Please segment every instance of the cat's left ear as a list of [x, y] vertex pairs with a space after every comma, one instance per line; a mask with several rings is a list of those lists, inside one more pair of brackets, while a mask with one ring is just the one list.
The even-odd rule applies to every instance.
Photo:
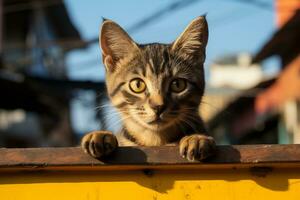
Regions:
[[205, 59], [205, 50], [208, 40], [208, 25], [205, 16], [200, 16], [192, 21], [181, 34], [173, 43], [171, 47], [171, 49], [175, 54], [188, 58], [199, 59], [200, 63], [204, 63]]
[[100, 33], [99, 38], [99, 43], [102, 50], [102, 59], [107, 71], [111, 71], [111, 72], [115, 70], [119, 61], [125, 58], [134, 52], [138, 50], [138, 46], [137, 45], [126, 32], [123, 28], [122, 28], [116, 23], [110, 20], [104, 20], [102, 24]]

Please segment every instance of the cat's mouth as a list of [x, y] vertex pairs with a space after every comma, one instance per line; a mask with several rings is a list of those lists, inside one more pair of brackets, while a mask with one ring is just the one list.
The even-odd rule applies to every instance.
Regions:
[[159, 117], [158, 117], [153, 120], [147, 123], [151, 125], [164, 123], [165, 121]]
[[147, 120], [146, 119], [142, 120], [141, 118], [136, 118], [134, 117], [136, 121], [137, 122], [144, 127], [153, 131], [159, 131], [163, 130], [173, 124], [168, 118], [164, 117], [155, 117], [151, 119]]

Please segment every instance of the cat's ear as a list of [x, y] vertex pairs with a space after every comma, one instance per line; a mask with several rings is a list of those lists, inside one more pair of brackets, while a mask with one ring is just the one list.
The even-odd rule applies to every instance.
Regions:
[[174, 53], [188, 58], [199, 59], [200, 62], [204, 63], [205, 59], [205, 49], [207, 44], [208, 38], [208, 27], [207, 23], [206, 18], [205, 16], [200, 16], [192, 21], [181, 34], [173, 43], [171, 47], [171, 49]]
[[110, 20], [104, 19], [103, 23], [102, 24], [100, 33], [99, 38], [99, 43], [102, 50], [102, 56], [103, 62], [106, 68], [106, 70], [113, 71], [115, 70], [116, 65], [118, 61], [128, 56], [136, 50], [139, 49], [137, 45], [130, 37], [118, 24]]

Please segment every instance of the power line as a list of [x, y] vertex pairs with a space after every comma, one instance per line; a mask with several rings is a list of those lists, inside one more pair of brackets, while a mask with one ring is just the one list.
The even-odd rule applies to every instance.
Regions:
[[[153, 13], [139, 21], [135, 23], [126, 30], [130, 33], [133, 33], [140, 30], [145, 27], [156, 21], [160, 18], [167, 14], [174, 12], [189, 6], [199, 1], [200, 0], [178, 0]], [[8, 50], [16, 48], [23, 48], [27, 49], [38, 48], [47, 48], [50, 46], [57, 45], [67, 47], [78, 47], [78, 48], [93, 44], [98, 42], [98, 37], [85, 41], [81, 41], [74, 39], [69, 38], [69, 39], [52, 40], [41, 42], [37, 44], [29, 45], [25, 45], [22, 43], [13, 43], [6, 47]], [[257, 0], [231, 0], [229, 1], [240, 2], [250, 4], [261, 8], [270, 10], [273, 9], [271, 4], [267, 3]], [[25, 6], [26, 5], [28, 6], [28, 3], [20, 5], [20, 7], [11, 7], [9, 11], [5, 12], [10, 12], [19, 10], [24, 9], [32, 9], [32, 5], [30, 8]], [[57, 4], [62, 1], [58, 0], [56, 1], [43, 3], [42, 6], [50, 6], [54, 4]], [[228, 16], [225, 17], [228, 18]]]
[[[241, 10], [236, 10], [239, 12], [232, 12], [234, 11], [226, 12], [225, 14], [218, 18], [213, 20], [210, 26], [220, 26], [225, 25], [229, 23], [235, 22], [238, 20], [244, 19], [251, 16], [257, 12], [245, 13], [246, 12], [241, 12]], [[143, 19], [137, 23], [131, 26], [128, 30], [128, 32], [134, 32], [148, 25], [152, 22], [156, 20], [156, 15], [158, 18], [165, 14], [163, 11], [166, 11], [171, 8], [172, 8], [172, 4], [171, 4], [157, 12], [156, 12], [149, 16]], [[248, 3], [258, 7], [267, 10], [273, 9], [271, 4], [270, 4], [255, 0], [232, 0], [230, 1]], [[85, 63], [91, 63], [95, 64], [99, 62], [98, 60], [94, 60], [92, 61], [88, 61]], [[77, 65], [75, 66], [77, 67], [73, 66], [77, 69], [83, 69]], [[177, 5], [176, 6], [179, 5], [180, 1], [177, 2], [173, 4]], [[98, 37], [96, 40], [95, 38], [95, 42], [98, 42]], [[230, 19], [235, 18], [234, 21]], [[237, 17], [237, 13], [239, 14]]]
[[272, 4], [267, 3], [259, 0], [231, 0], [229, 1], [239, 2], [247, 4], [263, 9], [273, 11], [273, 7]]
[[[133, 33], [147, 26], [165, 15], [179, 10], [189, 6], [199, 1], [200, 0], [179, 0], [175, 2], [170, 4], [163, 8], [153, 13], [139, 21], [134, 24], [127, 29], [126, 29], [129, 33]], [[95, 37], [95, 38], [88, 41], [87, 40], [87, 44], [98, 43], [98, 37]]]
[[[191, 5], [200, 0], [178, 0], [153, 13], [134, 24], [127, 29], [128, 32], [132, 33], [137, 31], [152, 23], [165, 15], [179, 10]], [[71, 39], [53, 40], [41, 42], [35, 45], [30, 46], [18, 43], [7, 46], [7, 49], [20, 48], [24, 48], [28, 49], [33, 48], [46, 48], [53, 45], [58, 45], [68, 47], [80, 47], [98, 42], [98, 37], [87, 41], [80, 41]], [[267, 9], [271, 8], [270, 4], [256, 0], [231, 0], [231, 1], [251, 4], [262, 8]], [[216, 20], [216, 22], [213, 22], [212, 26], [218, 25], [222, 25], [225, 20], [228, 23], [236, 21], [227, 21], [233, 17], [232, 12], [230, 14], [226, 16], [227, 15], [217, 18], [221, 20]], [[247, 15], [243, 15], [236, 19], [240, 19], [249, 16]], [[96, 63], [96, 60], [87, 61], [91, 63]], [[59, 1], [53, 1], [57, 3]], [[236, 15], [236, 11], [234, 14]]]
[[233, 15], [233, 11], [227, 13], [222, 16], [215, 19], [211, 20], [210, 27], [215, 26], [223, 26], [228, 24], [229, 23], [237, 22], [238, 21], [244, 19], [248, 17], [250, 17], [254, 14], [256, 14], [255, 12], [247, 13], [241, 11], [236, 9]]
[[137, 31], [146, 26], [152, 23], [162, 17], [162, 16], [171, 12], [175, 12], [176, 11], [184, 8], [191, 5], [191, 4], [195, 3], [200, 0], [180, 0], [178, 1], [173, 3], [152, 14], [147, 17], [146, 17], [130, 27], [129, 29], [128, 27], [128, 32], [132, 33]]
[[[211, 24], [209, 25], [212, 26], [220, 26], [225, 25], [229, 23], [232, 23], [245, 18], [250, 17], [254, 14], [257, 14], [257, 12], [253, 12], [247, 13], [239, 9], [235, 9], [232, 11], [228, 12], [220, 17], [216, 18], [218, 19], [213, 19]], [[260, 8], [262, 8], [265, 10], [273, 10], [273, 9], [272, 5], [267, 3], [256, 0], [231, 0], [229, 1], [240, 2], [250, 4]]]
[[[137, 31], [152, 23], [165, 15], [179, 10], [189, 6], [199, 1], [200, 0], [177, 0], [177, 1], [170, 4], [159, 10], [148, 16], [137, 22], [128, 28], [128, 32], [132, 33]], [[13, 43], [8, 46], [4, 47], [9, 50], [17, 48], [23, 48], [27, 49], [38, 48], [47, 48], [50, 46], [56, 45], [68, 47], [82, 47], [96, 43], [98, 43], [98, 37], [85, 41], [82, 41], [71, 39], [51, 40], [42, 42], [40, 42], [37, 44], [29, 45], [25, 45], [22, 43]]]

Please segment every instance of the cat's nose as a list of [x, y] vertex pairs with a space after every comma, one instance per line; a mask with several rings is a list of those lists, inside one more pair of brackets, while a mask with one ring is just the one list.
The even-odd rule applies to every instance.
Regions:
[[161, 114], [165, 111], [166, 107], [164, 104], [162, 105], [158, 105], [151, 108], [154, 110], [154, 111], [157, 117], [161, 117]]
[[154, 95], [153, 94], [149, 100], [149, 105], [153, 110], [156, 114], [157, 117], [161, 117], [161, 115], [164, 111], [166, 107], [166, 105], [162, 96], [158, 94]]

